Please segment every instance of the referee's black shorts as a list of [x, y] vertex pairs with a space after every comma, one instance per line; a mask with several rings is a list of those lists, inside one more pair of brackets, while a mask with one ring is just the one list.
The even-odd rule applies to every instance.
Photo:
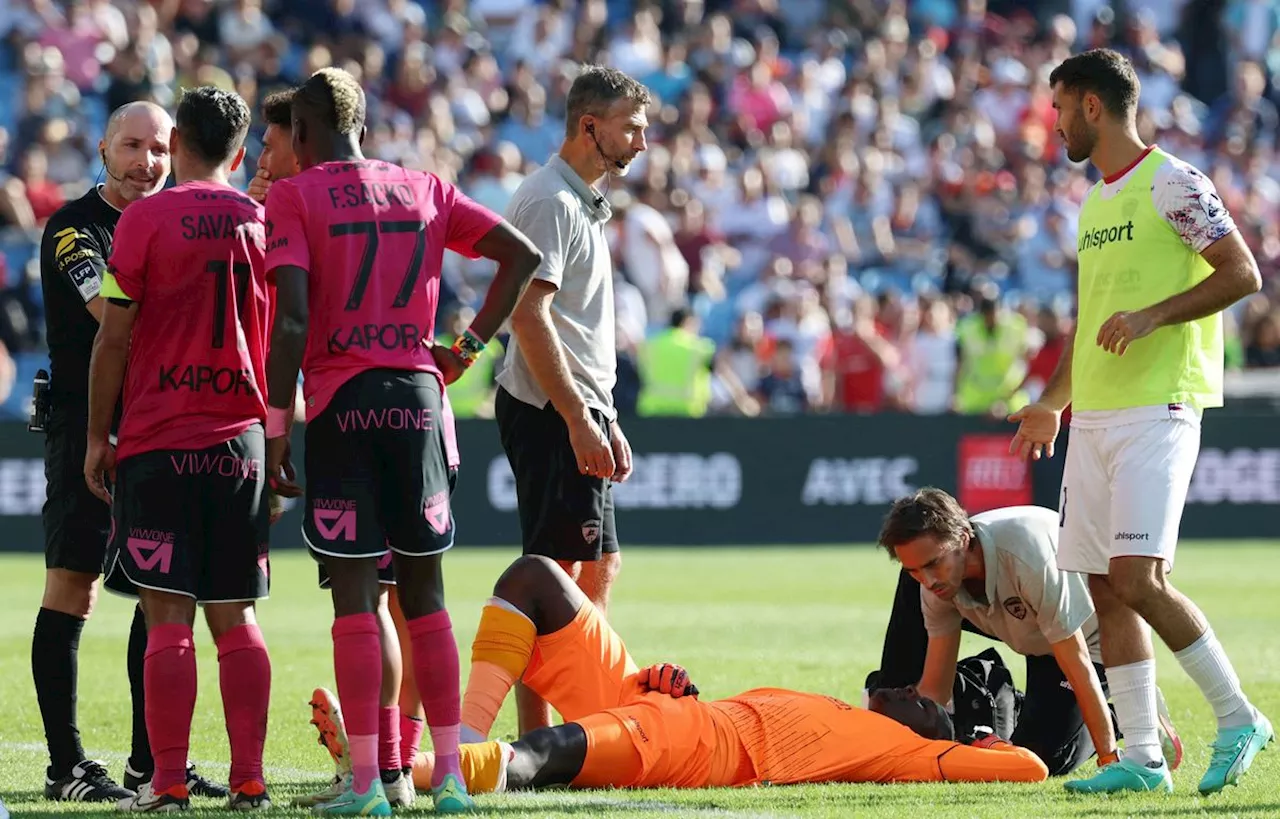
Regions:
[[[610, 479], [581, 474], [570, 441], [567, 425], [551, 404], [538, 408], [513, 397], [505, 389], [499, 388], [495, 400], [495, 413], [503, 446], [515, 479], [524, 554], [544, 556], [559, 561], [596, 561], [604, 554], [619, 551]], [[602, 412], [591, 410], [592, 416], [608, 439], [609, 421]]]
[[90, 492], [83, 475], [87, 448], [88, 409], [86, 405], [64, 406], [53, 409], [47, 424], [45, 446], [46, 499], [42, 512], [45, 541], [46, 567], [99, 575], [103, 570], [106, 546], [111, 524], [111, 508]]

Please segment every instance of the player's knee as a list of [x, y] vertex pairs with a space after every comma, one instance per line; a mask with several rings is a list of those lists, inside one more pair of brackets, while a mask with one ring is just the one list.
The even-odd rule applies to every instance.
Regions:
[[1115, 597], [1126, 606], [1140, 613], [1157, 604], [1167, 596], [1167, 586], [1163, 572], [1159, 570], [1161, 562], [1143, 558], [1121, 558], [1112, 561], [1108, 578], [1108, 584]]
[[523, 555], [515, 560], [495, 583], [493, 594], [523, 610], [527, 610], [532, 602], [544, 596], [547, 589], [560, 584], [560, 578], [568, 578], [556, 562], [546, 557], [538, 555]]
[[209, 603], [204, 608], [205, 618], [212, 636], [215, 641], [219, 640], [223, 635], [238, 627], [256, 624], [255, 606], [251, 603], [237, 602], [233, 603]]
[[43, 608], [86, 619], [90, 616], [95, 606], [98, 592], [97, 575], [60, 569], [47, 570], [44, 592], [41, 604]]
[[[146, 620], [149, 629], [162, 625], [178, 624], [190, 627], [194, 625], [196, 606], [196, 600], [183, 595], [144, 589], [140, 591], [145, 610]], [[221, 631], [214, 631], [215, 622], [220, 626], [225, 625], [225, 615], [220, 609], [224, 606], [231, 605], [240, 606], [245, 604], [209, 604], [206, 608], [206, 619], [216, 638], [229, 629], [224, 627]]]
[[376, 561], [370, 557], [360, 559], [337, 559], [327, 560], [325, 565], [330, 578], [330, 588], [335, 617], [339, 617], [357, 614], [373, 614], [378, 610], [381, 587], [377, 580]]

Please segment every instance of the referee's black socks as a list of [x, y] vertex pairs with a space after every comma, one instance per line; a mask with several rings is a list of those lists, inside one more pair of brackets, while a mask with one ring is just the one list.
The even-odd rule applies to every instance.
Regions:
[[129, 638], [127, 660], [132, 706], [132, 746], [128, 766], [133, 772], [141, 774], [151, 773], [155, 768], [146, 727], [144, 699], [144, 663], [148, 637], [145, 619], [140, 605], [136, 607]]
[[51, 760], [50, 777], [56, 780], [70, 773], [72, 768], [85, 758], [76, 717], [76, 702], [79, 640], [85, 622], [82, 618], [42, 607], [36, 619], [31, 656], [33, 678]]

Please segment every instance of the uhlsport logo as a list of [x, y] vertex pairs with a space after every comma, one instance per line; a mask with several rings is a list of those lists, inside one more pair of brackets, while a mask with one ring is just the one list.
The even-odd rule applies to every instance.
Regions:
[[1120, 242], [1130, 242], [1134, 241], [1133, 234], [1134, 223], [1132, 218], [1124, 224], [1083, 230], [1079, 234], [1078, 247], [1078, 252], [1082, 253], [1087, 250], [1102, 249], [1105, 245]]
[[1114, 537], [1114, 540], [1119, 541], [1146, 541], [1150, 539], [1149, 533], [1121, 532], [1117, 532]]

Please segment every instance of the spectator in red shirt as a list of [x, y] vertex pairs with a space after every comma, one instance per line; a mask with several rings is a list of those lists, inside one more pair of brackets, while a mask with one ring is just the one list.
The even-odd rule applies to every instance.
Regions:
[[25, 193], [37, 226], [43, 226], [47, 221], [65, 202], [65, 197], [60, 186], [47, 177], [48, 159], [44, 150], [38, 146], [33, 146], [24, 154], [21, 165], [20, 177], [25, 187]]
[[[1044, 341], [1040, 348], [1030, 359], [1028, 373], [1021, 388], [1026, 390], [1031, 401], [1037, 400], [1054, 371], [1066, 347], [1068, 340], [1069, 320], [1050, 305], [1040, 308], [1038, 319], [1038, 326], [1044, 337]], [[1068, 427], [1070, 418], [1070, 406], [1064, 410], [1062, 421], [1063, 428]]]
[[844, 314], [836, 319], [836, 328], [820, 352], [827, 405], [838, 411], [853, 413], [873, 413], [883, 409], [886, 397], [885, 382], [886, 370], [897, 365], [899, 356], [892, 343], [885, 338], [876, 322], [877, 303], [867, 296], [855, 301], [853, 315]]

